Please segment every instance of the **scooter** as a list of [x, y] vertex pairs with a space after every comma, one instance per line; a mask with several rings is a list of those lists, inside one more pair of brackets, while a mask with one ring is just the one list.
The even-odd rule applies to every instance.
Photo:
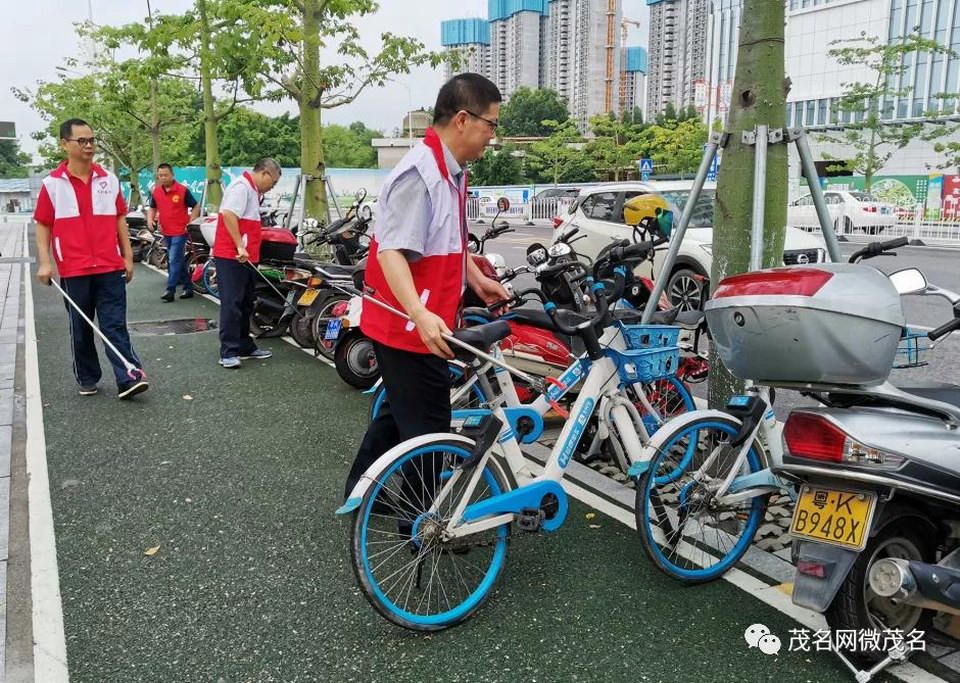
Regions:
[[[792, 597], [794, 604], [823, 613], [833, 633], [833, 649], [855, 673], [858, 681], [867, 681], [891, 663], [904, 660], [922, 639], [934, 614], [960, 615], [960, 410], [960, 386], [940, 383], [914, 383], [902, 387], [885, 380], [865, 385], [810, 383], [803, 392], [824, 407], [792, 410], [783, 428], [784, 460], [773, 471], [797, 484], [798, 498], [791, 526], [796, 573]], [[929, 284], [920, 270], [909, 268], [888, 276], [898, 294], [946, 297], [953, 308], [953, 318], [926, 336], [931, 344], [923, 353], [960, 326], [960, 295]], [[847, 332], [865, 331], [861, 368], [875, 365], [876, 347], [888, 344], [878, 325], [864, 327], [861, 320]], [[896, 367], [922, 366], [917, 334], [904, 334], [899, 345], [911, 362]], [[875, 243], [867, 248], [882, 252], [884, 245]], [[880, 639], [864, 635], [869, 632], [880, 632]]]

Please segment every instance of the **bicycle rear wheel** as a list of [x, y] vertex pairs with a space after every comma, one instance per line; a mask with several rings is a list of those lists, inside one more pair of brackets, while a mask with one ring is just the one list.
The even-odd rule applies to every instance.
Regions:
[[645, 552], [659, 570], [680, 581], [692, 584], [708, 582], [719, 578], [735, 564], [748, 549], [764, 516], [768, 495], [760, 495], [737, 502], [721, 503], [716, 496], [717, 490], [734, 467], [739, 468], [736, 477], [760, 471], [763, 466], [755, 444], [750, 447], [744, 462], [737, 464], [738, 448], [731, 447], [730, 441], [739, 429], [739, 423], [733, 419], [710, 416], [687, 424], [667, 436], [661, 449], [637, 484], [635, 512], [638, 532]]
[[[507, 484], [489, 463], [482, 469], [465, 472], [455, 479], [454, 468], [470, 455], [464, 444], [439, 440], [411, 450], [396, 460], [367, 490], [355, 517], [351, 547], [354, 571], [361, 589], [370, 604], [385, 618], [395, 624], [413, 630], [434, 631], [456, 625], [470, 617], [488, 596], [504, 567], [508, 544], [509, 524], [459, 538], [445, 540], [443, 533], [457, 505], [469, 494], [468, 505], [507, 491]], [[472, 493], [468, 485], [476, 479]]]

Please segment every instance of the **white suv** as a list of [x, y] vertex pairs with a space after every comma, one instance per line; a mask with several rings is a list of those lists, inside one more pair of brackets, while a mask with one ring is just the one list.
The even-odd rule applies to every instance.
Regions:
[[[623, 221], [623, 202], [641, 194], [654, 192], [661, 194], [682, 211], [692, 189], [692, 181], [656, 181], [619, 183], [585, 188], [564, 215], [555, 220], [554, 240], [576, 227], [586, 238], [572, 244], [578, 253], [592, 259], [611, 241], [630, 238], [631, 230]], [[666, 292], [671, 301], [685, 311], [701, 306], [703, 288], [708, 285], [712, 264], [713, 215], [716, 185], [708, 182], [704, 187], [679, 250], [676, 262], [670, 273]], [[826, 258], [826, 249], [822, 237], [789, 227], [786, 231], [784, 263], [788, 265], [823, 262]], [[665, 247], [657, 252], [653, 265], [647, 261], [637, 269], [638, 274], [649, 277], [659, 277], [666, 251]]]

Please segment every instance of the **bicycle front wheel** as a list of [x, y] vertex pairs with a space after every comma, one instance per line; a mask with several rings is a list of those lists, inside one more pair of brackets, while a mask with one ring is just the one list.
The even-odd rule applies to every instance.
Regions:
[[469, 618], [489, 595], [505, 564], [509, 533], [509, 523], [467, 536], [450, 539], [444, 533], [457, 506], [466, 496], [469, 505], [505, 492], [508, 486], [489, 463], [481, 470], [455, 472], [455, 467], [470, 455], [461, 443], [437, 441], [411, 450], [396, 460], [367, 490], [356, 514], [352, 540], [353, 567], [361, 589], [368, 601], [385, 618], [395, 624], [413, 630], [432, 631], [451, 627]]
[[760, 495], [737, 501], [717, 497], [720, 486], [735, 468], [737, 477], [761, 471], [762, 461], [755, 444], [750, 447], [744, 460], [738, 462], [739, 448], [731, 446], [731, 441], [738, 431], [739, 423], [732, 419], [711, 416], [689, 423], [667, 436], [661, 448], [638, 483], [635, 509], [637, 528], [643, 548], [658, 569], [676, 579], [689, 584], [703, 583], [719, 578], [737, 562], [748, 549], [764, 516], [768, 495]]

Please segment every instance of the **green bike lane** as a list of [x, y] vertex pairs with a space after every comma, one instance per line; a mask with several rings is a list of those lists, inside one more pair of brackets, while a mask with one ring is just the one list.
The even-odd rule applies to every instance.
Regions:
[[[335, 517], [347, 469], [366, 424], [368, 398], [341, 383], [333, 370], [280, 340], [264, 340], [275, 356], [230, 372], [217, 367], [217, 332], [135, 337], [134, 343], [151, 381], [150, 391], [130, 402], [117, 402], [110, 379], [97, 397], [78, 397], [71, 372], [64, 305], [51, 289], [33, 287], [46, 446], [69, 669], [73, 681], [848, 681], [852, 676], [827, 652], [788, 652], [790, 630], [800, 624], [725, 581], [688, 589], [659, 574], [643, 555], [633, 530], [574, 501], [567, 524], [556, 534], [514, 537], [497, 591], [467, 624], [429, 636], [396, 629], [377, 615], [357, 589], [348, 552], [351, 521]], [[130, 321], [217, 317], [217, 305], [204, 299], [162, 304], [162, 276], [140, 265], [128, 292]], [[761, 622], [783, 641], [779, 655], [767, 655], [744, 642], [745, 628]]]

